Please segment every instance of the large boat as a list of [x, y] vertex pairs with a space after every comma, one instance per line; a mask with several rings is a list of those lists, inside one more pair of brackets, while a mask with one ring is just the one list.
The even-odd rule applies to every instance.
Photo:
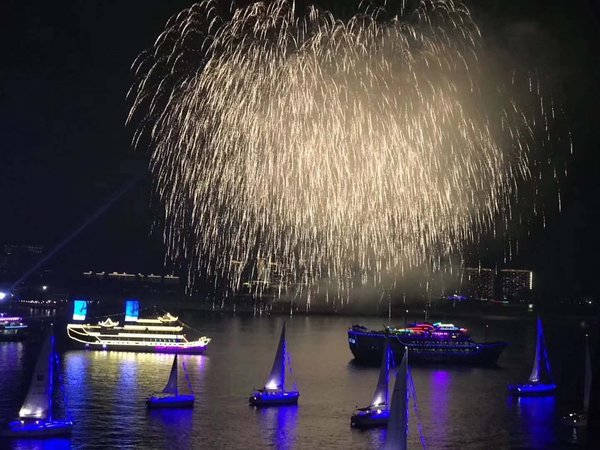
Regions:
[[67, 436], [71, 434], [73, 423], [70, 419], [58, 419], [54, 417], [53, 411], [54, 375], [54, 367], [59, 363], [55, 351], [54, 336], [48, 335], [42, 346], [32, 377], [28, 392], [16, 419], [8, 422], [0, 431], [0, 436], [12, 438], [33, 438], [37, 439], [48, 437]]
[[0, 342], [15, 341], [19, 341], [24, 340], [27, 336], [28, 329], [28, 325], [24, 323], [22, 317], [14, 317], [6, 316], [3, 312], [0, 316]]
[[399, 363], [406, 347], [410, 350], [412, 362], [433, 362], [480, 365], [493, 365], [508, 344], [504, 342], [493, 342], [477, 343], [473, 341], [465, 329], [454, 325], [438, 322], [433, 324], [427, 323], [415, 323], [403, 328], [387, 327], [383, 330], [375, 331], [359, 325], [352, 326], [348, 331], [348, 338], [350, 350], [358, 363], [369, 365], [376, 365], [380, 364], [386, 337], [388, 335], [395, 360]]
[[[126, 304], [126, 312], [123, 324], [118, 321], [114, 321], [109, 317], [94, 324], [86, 323], [71, 323], [67, 325], [67, 334], [75, 347], [93, 350], [114, 350], [123, 351], [181, 354], [204, 354], [211, 339], [205, 336], [199, 337], [192, 337], [193, 331], [187, 327], [174, 316], [168, 313], [151, 318], [138, 318], [139, 305], [128, 300]], [[73, 318], [78, 321], [85, 320], [87, 310], [75, 301], [75, 305]]]

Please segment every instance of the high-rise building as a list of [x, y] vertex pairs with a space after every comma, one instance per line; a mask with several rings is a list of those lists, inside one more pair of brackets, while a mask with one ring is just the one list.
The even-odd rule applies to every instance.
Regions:
[[7, 244], [9, 243], [3, 245], [0, 251], [0, 274], [7, 276], [18, 276], [32, 267], [39, 261], [42, 256], [44, 251], [44, 247], [40, 245], [26, 244]]
[[474, 299], [490, 299], [494, 297], [494, 288], [495, 274], [493, 269], [487, 268], [478, 268], [466, 267], [463, 271], [461, 286], [461, 292], [462, 294]]
[[533, 288], [533, 272], [529, 270], [507, 269], [502, 269], [500, 272], [502, 296], [504, 300], [519, 300], [524, 299]]

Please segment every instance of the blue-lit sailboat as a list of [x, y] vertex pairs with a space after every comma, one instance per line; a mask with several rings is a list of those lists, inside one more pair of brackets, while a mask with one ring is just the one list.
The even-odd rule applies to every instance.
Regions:
[[408, 349], [405, 351], [397, 373], [391, 400], [389, 416], [386, 433], [386, 439], [384, 447], [385, 450], [407, 450], [408, 420]]
[[387, 425], [389, 416], [389, 395], [388, 391], [390, 362], [392, 361], [389, 339], [386, 339], [382, 361], [380, 369], [378, 382], [370, 405], [363, 408], [356, 409], [351, 417], [351, 427], [360, 428], [367, 428]]
[[290, 405], [297, 404], [299, 395], [299, 391], [285, 391], [286, 358], [285, 322], [280, 336], [279, 343], [271, 372], [267, 382], [263, 389], [258, 389], [253, 392], [249, 399], [249, 403], [254, 406], [271, 406]]
[[[178, 388], [178, 360], [177, 355], [175, 355], [168, 381], [165, 387], [161, 392], [152, 394], [146, 401], [147, 406], [150, 408], [188, 408], [193, 407], [195, 399], [194, 394], [180, 395]], [[191, 386], [188, 379], [188, 385], [191, 392]]]
[[38, 439], [48, 437], [67, 436], [71, 434], [73, 424], [72, 420], [58, 420], [53, 417], [53, 407], [54, 377], [53, 370], [57, 360], [53, 335], [49, 335], [43, 344], [35, 366], [30, 386], [17, 418], [7, 423], [0, 433], [3, 437], [26, 438], [34, 438]]
[[591, 391], [592, 377], [592, 370], [590, 350], [589, 345], [588, 336], [586, 333], [585, 371], [584, 380], [583, 410], [579, 412], [572, 412], [562, 417], [561, 420], [562, 425], [575, 428], [579, 428], [586, 427], [588, 423], [588, 415]]
[[537, 334], [536, 351], [532, 371], [529, 378], [529, 383], [521, 384], [509, 385], [509, 390], [513, 395], [520, 396], [545, 396], [554, 394], [556, 387], [551, 373], [550, 364], [545, 343], [541, 319], [539, 316], [537, 322]]

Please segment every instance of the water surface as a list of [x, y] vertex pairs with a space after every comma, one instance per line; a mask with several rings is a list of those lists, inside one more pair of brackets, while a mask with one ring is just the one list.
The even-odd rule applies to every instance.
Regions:
[[[66, 351], [61, 359], [67, 409], [76, 421], [72, 438], [47, 441], [13, 441], [11, 447], [17, 449], [52, 448], [95, 449], [314, 449], [381, 448], [385, 437], [385, 430], [359, 431], [350, 428], [349, 419], [354, 407], [368, 405], [377, 380], [377, 369], [355, 365], [348, 347], [346, 329], [353, 322], [380, 329], [387, 319], [334, 317], [210, 317], [189, 313], [182, 319], [213, 339], [205, 356], [179, 356], [186, 366], [196, 398], [194, 410], [147, 411], [144, 400], [153, 391], [162, 389], [168, 377], [173, 356], [105, 351]], [[523, 381], [529, 376], [535, 343], [535, 319], [491, 317], [453, 320], [459, 325], [468, 327], [476, 340], [484, 340], [485, 323], [489, 325], [485, 338], [489, 340], [505, 339], [511, 344], [500, 357], [498, 367], [486, 368], [433, 365], [412, 367], [417, 403], [410, 406], [409, 448], [421, 448], [420, 433], [430, 449], [528, 448], [543, 449], [562, 448], [557, 423], [558, 416], [580, 400], [578, 368], [581, 329], [576, 322], [548, 321], [546, 330], [554, 372], [561, 389], [556, 397], [519, 399], [507, 395], [506, 385]], [[261, 409], [251, 408], [246, 400], [254, 387], [262, 387], [271, 368], [279, 334], [285, 318], [292, 365], [289, 387], [295, 382], [301, 394], [298, 406]], [[35, 343], [0, 343], [0, 365], [3, 379], [0, 400], [0, 418], [7, 418], [18, 411], [36, 355]], [[56, 393], [59, 412], [64, 410], [61, 391]], [[180, 386], [185, 387], [185, 378], [180, 372]]]

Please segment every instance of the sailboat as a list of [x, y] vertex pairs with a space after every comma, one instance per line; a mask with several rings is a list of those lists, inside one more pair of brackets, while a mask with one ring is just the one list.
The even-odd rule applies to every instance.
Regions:
[[573, 412], [561, 418], [561, 423], [566, 426], [578, 428], [587, 426], [588, 420], [588, 413], [590, 400], [592, 379], [592, 372], [591, 359], [588, 336], [586, 333], [585, 371], [584, 383], [583, 412]]
[[541, 396], [552, 395], [556, 389], [556, 385], [553, 380], [552, 376], [544, 338], [541, 319], [538, 315], [537, 324], [537, 334], [536, 351], [532, 371], [529, 377], [528, 383], [522, 384], [509, 385], [508, 389], [513, 395], [520, 396]]
[[389, 416], [389, 396], [388, 391], [389, 377], [389, 373], [391, 358], [391, 352], [389, 340], [390, 339], [386, 338], [378, 382], [370, 405], [366, 407], [356, 409], [351, 418], [351, 427], [360, 428], [367, 428], [387, 425]]
[[7, 423], [0, 433], [3, 437], [32, 438], [39, 438], [71, 435], [73, 423], [71, 420], [58, 420], [53, 417], [53, 394], [54, 390], [53, 369], [57, 362], [55, 348], [54, 336], [50, 333], [43, 344], [35, 366], [31, 382], [25, 400], [22, 405], [17, 418]]
[[389, 418], [387, 425], [386, 440], [384, 447], [385, 450], [407, 450], [408, 420], [408, 349], [406, 349], [403, 356], [397, 373], [391, 400]]
[[[152, 394], [146, 401], [147, 406], [150, 408], [178, 408], [193, 407], [195, 399], [194, 394], [181, 395], [179, 394], [178, 385], [178, 355], [176, 354], [174, 358], [170, 374], [165, 388], [160, 392]], [[191, 392], [191, 386], [188, 379], [188, 386]]]
[[297, 404], [299, 395], [299, 392], [294, 390], [290, 391], [285, 390], [286, 357], [285, 324], [284, 324], [281, 333], [277, 350], [271, 372], [264, 388], [255, 390], [249, 398], [249, 403], [254, 406], [276, 406]]

